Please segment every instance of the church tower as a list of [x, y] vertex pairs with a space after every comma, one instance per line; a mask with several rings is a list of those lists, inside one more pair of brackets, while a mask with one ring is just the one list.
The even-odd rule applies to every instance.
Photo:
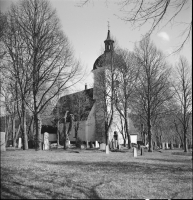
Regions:
[[95, 101], [95, 116], [96, 128], [95, 126], [96, 133], [95, 131], [96, 139], [97, 141], [105, 143], [106, 140], [105, 135], [105, 120], [108, 116], [107, 115], [107, 101], [106, 96], [107, 98], [106, 92], [107, 94], [106, 80], [106, 76], [107, 70], [111, 66], [112, 58], [113, 54], [114, 56], [114, 49], [113, 45], [114, 41], [111, 39], [110, 34], [110, 30], [108, 30], [107, 37], [105, 41], [104, 40], [105, 46], [105, 50], [103, 54], [97, 58], [93, 66], [94, 82], [93, 94], [93, 98]]

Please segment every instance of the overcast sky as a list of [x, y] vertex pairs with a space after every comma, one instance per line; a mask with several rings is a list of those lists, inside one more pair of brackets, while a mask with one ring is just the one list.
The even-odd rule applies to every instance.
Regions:
[[[91, 2], [82, 7], [78, 7], [77, 4], [83, 0], [50, 0], [51, 4], [56, 10], [61, 23], [62, 28], [64, 32], [68, 37], [74, 49], [76, 58], [80, 59], [85, 68], [87, 66], [87, 76], [82, 82], [82, 86], [78, 87], [77, 91], [78, 90], [84, 89], [84, 83], [88, 83], [88, 87], [91, 87], [92, 81], [92, 71], [93, 65], [98, 56], [101, 54], [101, 50], [104, 46], [104, 40], [106, 39], [108, 30], [107, 21], [109, 21], [111, 34], [116, 38], [120, 47], [133, 51], [134, 43], [140, 40], [142, 36], [146, 33], [148, 29], [148, 25], [147, 25], [140, 29], [133, 30], [129, 23], [125, 23], [125, 22], [118, 18], [118, 16], [123, 16], [123, 13], [119, 11], [120, 6], [115, 3], [121, 1], [115, 1], [111, 0], [107, 1], [101, 0], [89, 0]], [[180, 44], [181, 40], [180, 34], [184, 29], [183, 25], [173, 26], [172, 24], [168, 24], [166, 27], [158, 29], [154, 33], [151, 38], [155, 42], [156, 46], [162, 50], [166, 53], [170, 53], [176, 46]], [[189, 22], [191, 17], [190, 5], [186, 10], [180, 13], [180, 16], [175, 20]], [[191, 45], [189, 40], [189, 44], [186, 45], [183, 50], [180, 54], [185, 55], [187, 59], [191, 62]], [[11, 1], [17, 3], [19, 0], [7, 0], [3, 1], [1, 0], [1, 9], [6, 10], [9, 6]], [[179, 55], [169, 56], [169, 61], [173, 64], [176, 62]], [[108, 4], [104, 3], [107, 2]]]

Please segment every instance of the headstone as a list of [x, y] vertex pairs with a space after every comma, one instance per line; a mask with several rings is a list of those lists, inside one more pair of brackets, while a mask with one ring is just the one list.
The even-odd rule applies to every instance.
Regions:
[[133, 149], [133, 157], [137, 157], [137, 148], [135, 146]]
[[141, 147], [141, 156], [145, 155], [144, 154], [144, 149], [145, 148]]
[[0, 144], [1, 146], [1, 151], [6, 151], [5, 138], [5, 132], [0, 132], [1, 136], [0, 138], [1, 138]]
[[165, 144], [166, 143], [162, 142], [162, 147], [163, 151], [165, 148]]
[[119, 151], [121, 149], [121, 145], [119, 143], [118, 147]]
[[166, 149], [169, 149], [168, 144], [168, 142], [166, 142]]
[[98, 141], [95, 141], [95, 148], [99, 148], [99, 144]]
[[83, 144], [81, 144], [80, 148], [83, 149], [85, 149], [85, 145]]
[[105, 150], [106, 144], [105, 143], [101, 143], [100, 146], [100, 150]]
[[173, 148], [173, 144], [174, 143], [170, 142], [170, 147], [171, 151]]
[[22, 141], [21, 137], [20, 139], [19, 137], [18, 144], [18, 149], [21, 149]]
[[90, 142], [86, 141], [86, 148], [89, 148], [89, 143]]
[[178, 144], [178, 148], [181, 148], [181, 146], [182, 145]]
[[109, 154], [109, 145], [106, 145], [105, 151], [106, 149], [106, 154]]
[[45, 132], [44, 135], [43, 146], [43, 150], [49, 150], [49, 133]]

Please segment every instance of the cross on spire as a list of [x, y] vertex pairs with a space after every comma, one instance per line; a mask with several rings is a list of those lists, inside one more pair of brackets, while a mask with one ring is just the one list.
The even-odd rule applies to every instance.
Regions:
[[108, 31], [110, 28], [109, 21], [107, 21], [108, 23]]

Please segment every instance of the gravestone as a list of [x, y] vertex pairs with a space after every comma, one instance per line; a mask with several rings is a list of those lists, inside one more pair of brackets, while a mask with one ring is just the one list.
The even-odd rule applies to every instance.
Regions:
[[43, 150], [49, 150], [49, 133], [45, 132], [43, 138], [44, 136], [43, 140], [44, 138], [43, 143]]
[[100, 146], [100, 150], [105, 150], [106, 144], [105, 143], [101, 143]]
[[21, 137], [20, 139], [19, 137], [18, 144], [18, 149], [21, 149], [22, 141]]
[[141, 156], [145, 155], [144, 154], [144, 149], [145, 148], [141, 147]]
[[119, 143], [118, 147], [119, 151], [121, 149], [121, 145]]
[[109, 145], [106, 145], [105, 151], [106, 149], [106, 154], [109, 154]]
[[173, 144], [174, 143], [170, 142], [170, 147], [171, 151], [173, 148]]
[[181, 145], [179, 143], [178, 146], [179, 150], [181, 147]]
[[99, 148], [99, 144], [98, 141], [95, 141], [95, 148]]
[[133, 157], [137, 157], [137, 148], [135, 146], [133, 149]]
[[90, 142], [86, 141], [86, 148], [89, 148], [89, 143]]
[[162, 147], [163, 151], [165, 148], [165, 144], [166, 143], [162, 142]]
[[168, 142], [166, 142], [166, 149], [169, 149], [168, 144]]
[[1, 139], [0, 143], [1, 147], [1, 151], [6, 151], [5, 138], [5, 132], [0, 132], [1, 136], [0, 139]]

